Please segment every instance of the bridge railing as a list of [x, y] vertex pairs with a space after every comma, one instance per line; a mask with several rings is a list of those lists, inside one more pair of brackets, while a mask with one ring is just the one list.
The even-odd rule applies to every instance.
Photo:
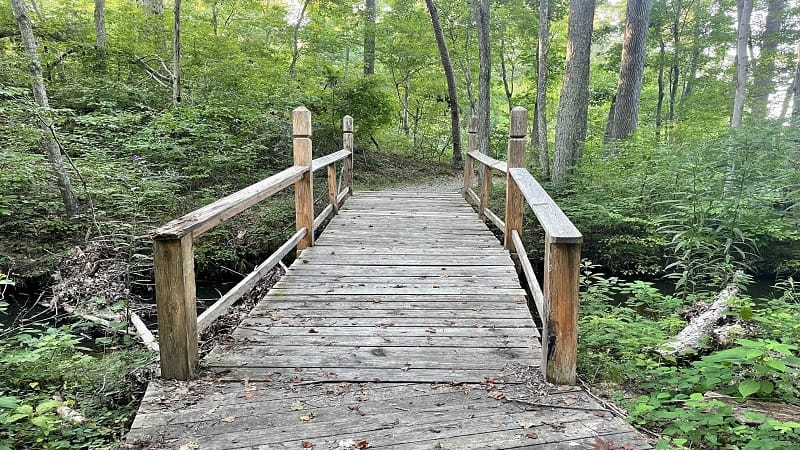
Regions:
[[[150, 235], [154, 241], [154, 265], [161, 368], [162, 378], [185, 380], [192, 378], [195, 374], [198, 362], [198, 335], [255, 285], [295, 247], [298, 251], [314, 245], [314, 232], [331, 214], [335, 214], [344, 200], [353, 192], [353, 119], [349, 115], [343, 118], [343, 150], [312, 160], [311, 113], [304, 106], [293, 110], [293, 141], [294, 165], [274, 175], [172, 221], [153, 231]], [[196, 293], [193, 244], [195, 239], [205, 232], [292, 185], [295, 193], [296, 233], [241, 281], [198, 317], [196, 311]], [[314, 216], [313, 173], [326, 167], [329, 203], [318, 216]], [[342, 189], [337, 188], [337, 176], [335, 163], [343, 160]]]
[[[559, 384], [574, 384], [576, 380], [577, 340], [577, 325], [579, 301], [579, 275], [582, 235], [553, 200], [525, 167], [527, 112], [524, 108], [516, 107], [511, 112], [507, 162], [501, 162], [477, 151], [477, 119], [470, 120], [467, 156], [465, 160], [464, 183], [464, 195], [477, 206], [481, 217], [490, 220], [503, 232], [505, 248], [517, 254], [540, 318], [543, 324], [542, 343], [543, 354], [541, 367], [548, 381]], [[545, 233], [544, 254], [543, 289], [538, 281], [521, 238], [523, 219], [523, 199], [527, 202]], [[506, 174], [505, 219], [501, 219], [489, 209], [493, 170]], [[484, 168], [479, 195], [473, 189], [475, 166]]]

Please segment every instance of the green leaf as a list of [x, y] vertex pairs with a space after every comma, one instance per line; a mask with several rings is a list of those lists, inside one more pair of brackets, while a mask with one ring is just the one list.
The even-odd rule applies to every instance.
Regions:
[[0, 408], [11, 409], [17, 408], [19, 406], [20, 400], [19, 398], [11, 396], [0, 396]]
[[781, 360], [770, 359], [765, 362], [766, 365], [773, 369], [777, 370], [781, 372], [785, 372], [789, 371], [785, 363]]
[[741, 393], [743, 397], [747, 397], [756, 393], [760, 391], [761, 387], [761, 382], [754, 380], [744, 380], [739, 384], [738, 389], [740, 393]]

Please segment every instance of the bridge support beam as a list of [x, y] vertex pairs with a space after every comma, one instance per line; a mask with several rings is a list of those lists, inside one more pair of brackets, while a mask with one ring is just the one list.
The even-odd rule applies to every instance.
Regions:
[[[514, 251], [515, 247], [512, 238], [512, 231], [522, 232], [524, 199], [521, 190], [512, 178], [510, 172], [506, 173], [506, 192], [504, 245], [507, 250]], [[525, 168], [526, 136], [528, 117], [528, 113], [526, 109], [518, 106], [512, 109], [510, 119], [507, 168]]]
[[305, 228], [307, 233], [297, 246], [298, 252], [314, 245], [314, 209], [312, 159], [312, 139], [311, 112], [302, 105], [293, 111], [293, 140], [294, 166], [306, 166], [308, 169], [294, 185], [296, 217], [296, 227], [298, 231]]
[[353, 194], [353, 166], [354, 158], [353, 153], [354, 141], [353, 130], [354, 132], [353, 119], [351, 116], [347, 115], [343, 119], [343, 149], [349, 151], [350, 155], [344, 160], [343, 173], [343, 182], [348, 191], [347, 197]]
[[548, 234], [545, 238], [544, 285], [544, 295], [545, 299], [542, 340], [542, 369], [547, 380], [552, 383], [572, 385], [576, 383], [577, 342], [578, 333], [577, 326], [579, 303], [579, 283], [581, 248], [581, 243], [554, 243]]

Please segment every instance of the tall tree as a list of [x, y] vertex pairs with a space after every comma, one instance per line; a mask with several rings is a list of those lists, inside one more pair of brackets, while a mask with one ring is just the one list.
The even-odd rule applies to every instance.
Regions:
[[538, 142], [538, 147], [541, 176], [546, 179], [550, 177], [549, 162], [549, 154], [547, 130], [547, 105], [548, 67], [547, 60], [549, 52], [549, 35], [550, 15], [549, 0], [539, 0], [539, 23], [537, 63], [537, 88], [535, 118], [536, 134]]
[[754, 115], [762, 118], [768, 116], [768, 100], [774, 89], [774, 79], [776, 68], [775, 62], [779, 55], [778, 48], [781, 38], [781, 30], [786, 8], [786, 0], [768, 0], [766, 20], [763, 32], [761, 36], [761, 45], [759, 57], [753, 71], [753, 99], [752, 108]]
[[800, 43], [797, 44], [797, 52], [794, 76], [792, 87], [793, 106], [791, 115], [793, 124], [796, 126], [800, 126]]
[[107, 35], [105, 23], [105, 0], [95, 0], [94, 15], [94, 22], [96, 37], [96, 46], [99, 54], [103, 54], [107, 46]]
[[457, 94], [457, 87], [453, 69], [436, 6], [433, 0], [426, 0], [426, 4], [432, 21], [432, 25], [448, 87], [448, 99], [451, 116], [451, 129], [453, 144], [453, 158], [452, 162], [454, 167], [459, 167], [462, 163], [462, 156], [459, 113], [459, 104]]
[[[41, 64], [36, 41], [33, 32], [33, 26], [23, 0], [11, 0], [12, 11], [19, 27], [22, 42], [28, 58], [28, 67], [32, 80], [32, 90], [35, 102], [39, 108], [45, 112], [50, 109], [49, 101], [44, 82]], [[72, 191], [70, 179], [63, 162], [60, 147], [55, 139], [55, 132], [52, 124], [46, 117], [38, 117], [39, 126], [42, 132], [42, 144], [45, 150], [52, 169], [65, 207], [66, 215], [70, 218], [78, 212], [77, 202]]]
[[480, 153], [490, 154], [490, 138], [491, 80], [491, 58], [490, 35], [490, 10], [488, 0], [472, 0], [473, 17], [476, 25], [479, 55], [478, 101], [476, 115], [478, 119], [478, 138]]
[[736, 65], [736, 75], [734, 103], [730, 124], [731, 128], [739, 126], [742, 122], [746, 93], [747, 77], [749, 61], [748, 58], [748, 42], [750, 38], [751, 30], [750, 22], [753, 8], [753, 0], [738, 0], [737, 5], [737, 10], [738, 24], [737, 28]]
[[375, 50], [376, 18], [376, 0], [366, 0], [364, 34], [364, 75], [367, 76], [374, 74], [375, 68]]
[[683, 4], [682, 0], [674, 0], [672, 5], [673, 7], [673, 22], [671, 27], [672, 41], [672, 62], [669, 74], [669, 110], [668, 117], [669, 121], [675, 120], [676, 116], [675, 108], [676, 106], [680, 75], [680, 39], [683, 11]]
[[141, 3], [146, 13], [150, 15], [158, 15], [162, 14], [164, 9], [163, 0], [142, 0]]
[[610, 136], [611, 140], [620, 140], [625, 139], [637, 128], [639, 107], [642, 87], [646, 49], [646, 41], [650, 14], [654, 0], [628, 0], [627, 5], [625, 33], [624, 35], [619, 78]]
[[181, 0], [175, 0], [174, 9], [174, 36], [173, 59], [173, 75], [172, 79], [173, 95], [173, 103], [176, 105], [180, 104], [182, 100], [181, 60], [181, 25], [180, 21], [181, 5]]
[[288, 70], [290, 75], [293, 75], [295, 70], [296, 64], [300, 56], [300, 40], [299, 35], [310, 0], [304, 0], [301, 7], [297, 20], [293, 27], [292, 56], [291, 62]]
[[558, 106], [552, 180], [557, 183], [565, 181], [571, 168], [580, 157], [585, 140], [587, 128], [589, 67], [592, 31], [594, 18], [595, 0], [570, 0], [569, 8], [565, 72]]

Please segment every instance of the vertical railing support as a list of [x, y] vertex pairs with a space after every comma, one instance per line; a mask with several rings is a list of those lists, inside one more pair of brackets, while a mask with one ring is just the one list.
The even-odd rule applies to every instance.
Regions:
[[337, 198], [338, 190], [337, 191], [336, 169], [335, 164], [329, 164], [327, 167], [327, 182], [329, 197], [329, 203], [333, 209], [331, 214], [335, 215], [338, 213], [339, 207]]
[[542, 365], [547, 381], [557, 384], [575, 384], [576, 380], [577, 345], [577, 326], [579, 303], [579, 275], [581, 248], [581, 243], [565, 243], [551, 242], [550, 235], [545, 235], [544, 294], [545, 299], [542, 338], [543, 356]]
[[489, 199], [492, 187], [492, 181], [493, 169], [488, 166], [482, 165], [481, 186], [481, 190], [479, 210], [479, 216], [482, 220], [486, 218], [486, 210], [488, 209]]
[[353, 164], [354, 160], [353, 149], [354, 145], [353, 126], [353, 118], [347, 114], [343, 119], [343, 149], [351, 152], [349, 156], [344, 159], [343, 180], [345, 187], [349, 189], [348, 196], [353, 194]]
[[192, 234], [188, 234], [178, 239], [154, 240], [154, 265], [161, 366], [162, 377], [166, 379], [189, 380], [195, 375], [199, 357], [198, 348], [195, 277], [194, 270]]
[[468, 190], [472, 188], [474, 180], [474, 163], [472, 158], [469, 154], [469, 152], [476, 151], [478, 147], [477, 132], [477, 117], [471, 116], [469, 123], [467, 149], [467, 154], [464, 161], [465, 162], [464, 173], [464, 184], [463, 193], [466, 197]]
[[314, 240], [314, 230], [313, 225], [314, 217], [313, 174], [311, 169], [312, 159], [312, 141], [311, 113], [307, 108], [300, 106], [293, 111], [293, 138], [294, 166], [304, 166], [308, 168], [307, 172], [294, 184], [296, 217], [296, 230], [306, 228], [307, 233], [297, 246], [298, 251], [313, 246]]
[[[516, 107], [511, 110], [509, 132], [507, 169], [525, 167], [526, 139], [526, 134], [528, 119], [528, 111], [522, 107]], [[512, 231], [516, 230], [521, 236], [522, 230], [524, 199], [521, 191], [509, 172], [507, 172], [506, 183], [505, 228], [504, 244], [506, 249], [514, 250], [514, 244], [512, 238]]]

